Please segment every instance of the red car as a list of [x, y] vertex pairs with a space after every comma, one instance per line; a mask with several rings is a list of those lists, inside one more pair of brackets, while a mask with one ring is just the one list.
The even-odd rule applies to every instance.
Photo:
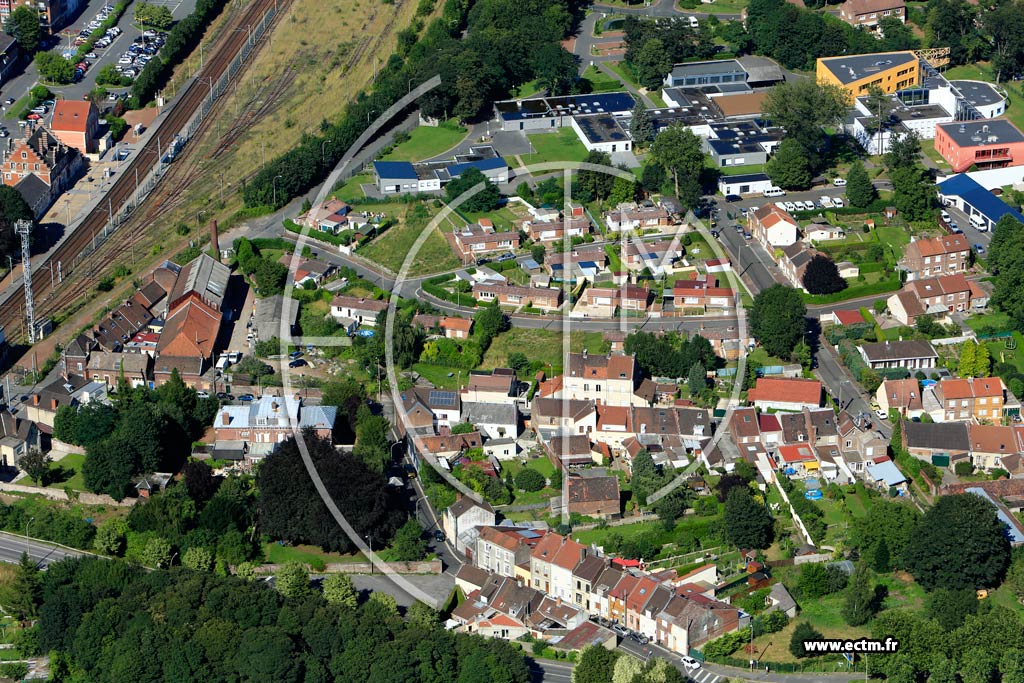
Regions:
[[39, 114], [34, 113], [30, 113], [27, 117], [28, 120], [38, 120], [42, 118]]

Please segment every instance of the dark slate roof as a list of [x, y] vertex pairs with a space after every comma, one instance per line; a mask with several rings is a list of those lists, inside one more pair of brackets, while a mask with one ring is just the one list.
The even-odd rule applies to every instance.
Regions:
[[907, 446], [911, 448], [919, 448], [940, 451], [970, 451], [970, 443], [967, 424], [962, 422], [932, 423], [916, 422], [904, 422], [904, 430]]
[[931, 344], [922, 340], [902, 340], [863, 344], [862, 348], [866, 358], [871, 361], [890, 361], [921, 358], [936, 358], [937, 354]]

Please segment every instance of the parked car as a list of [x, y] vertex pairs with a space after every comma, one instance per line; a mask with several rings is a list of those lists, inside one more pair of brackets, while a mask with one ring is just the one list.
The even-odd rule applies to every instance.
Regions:
[[292, 360], [289, 364], [289, 368], [295, 368], [304, 367], [308, 365], [307, 360], [299, 358], [301, 359]]
[[979, 243], [977, 243], [973, 245], [973, 246], [975, 250], [978, 254], [983, 254], [985, 253], [985, 249], [983, 245]]
[[790, 201], [783, 202], [786, 210], [787, 211], [791, 212], [796, 210], [797, 208], [794, 202]]
[[490, 259], [483, 257], [476, 259], [476, 264], [477, 266], [481, 266], [486, 264], [490, 262]]
[[940, 216], [942, 220], [947, 222], [947, 223], [951, 221], [951, 216], [947, 211], [943, 210], [940, 211]]
[[818, 199], [818, 205], [822, 208], [831, 208], [833, 205], [831, 198], [823, 196]]
[[204, 390], [200, 390], [196, 392], [197, 399], [198, 398], [209, 398], [210, 396], [208, 392]]
[[742, 200], [741, 196], [734, 194], [730, 194], [725, 196], [725, 202], [737, 202]]
[[839, 197], [835, 197], [831, 199], [833, 204], [836, 208], [843, 208], [844, 206], [844, 201]]
[[612, 625], [613, 632], [620, 636], [625, 636], [630, 632], [625, 627], [620, 624], [616, 623]]
[[440, 530], [435, 530], [433, 534], [434, 539], [436, 542], [443, 543], [446, 539], [445, 533]]
[[303, 352], [299, 350], [297, 350], [290, 353], [289, 356], [290, 359], [293, 360], [300, 358], [303, 354]]
[[9, 106], [14, 104], [15, 103], [15, 99], [10, 97], [5, 100], [4, 101], [4, 105]]
[[695, 671], [700, 668], [701, 664], [697, 660], [692, 657], [688, 656], [682, 656], [680, 660], [686, 669], [690, 671]]
[[842, 187], [846, 185], [847, 181], [842, 178], [838, 177], [833, 179], [833, 185], [837, 187]]
[[245, 402], [250, 402], [255, 399], [254, 394], [249, 393], [238, 396], [238, 400]]
[[515, 255], [511, 253], [502, 253], [497, 259], [498, 262], [506, 262], [515, 259]]

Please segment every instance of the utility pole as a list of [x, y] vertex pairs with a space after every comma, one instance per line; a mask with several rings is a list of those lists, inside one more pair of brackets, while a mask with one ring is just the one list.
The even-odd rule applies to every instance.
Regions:
[[36, 332], [31, 274], [30, 249], [30, 237], [33, 225], [31, 220], [18, 220], [15, 224], [15, 231], [21, 238], [23, 266], [23, 275], [25, 294], [25, 306], [29, 343], [36, 343]]

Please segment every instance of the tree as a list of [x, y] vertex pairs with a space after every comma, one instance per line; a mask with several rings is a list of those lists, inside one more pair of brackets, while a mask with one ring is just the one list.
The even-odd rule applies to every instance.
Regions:
[[120, 556], [124, 553], [126, 537], [128, 531], [128, 523], [121, 518], [113, 517], [106, 520], [99, 525], [92, 545], [97, 552], [109, 555]]
[[490, 211], [496, 208], [501, 198], [499, 189], [477, 168], [470, 168], [449, 182], [445, 189], [446, 197], [449, 203], [453, 202], [463, 194], [477, 186], [482, 184], [482, 188], [459, 205], [464, 211], [475, 213]]
[[660, 163], [654, 162], [649, 162], [643, 168], [641, 175], [640, 182], [643, 189], [649, 193], [660, 192], [667, 179], [666, 169]]
[[254, 275], [258, 290], [261, 296], [274, 296], [283, 293], [289, 274], [288, 267], [277, 261], [262, 258], [257, 266]]
[[706, 389], [707, 385], [706, 370], [700, 363], [695, 363], [690, 368], [687, 379], [688, 389], [691, 396], [698, 396]]
[[207, 548], [200, 546], [194, 546], [186, 550], [182, 556], [182, 566], [195, 571], [209, 572], [213, 567], [214, 560], [213, 553]]
[[534, 492], [543, 489], [546, 484], [546, 479], [541, 473], [534, 469], [525, 466], [516, 476], [515, 481], [516, 487], [521, 490], [529, 492]]
[[529, 371], [530, 366], [530, 362], [526, 355], [521, 352], [515, 351], [508, 354], [507, 361], [507, 366], [516, 372], [517, 376], [522, 377]]
[[1024, 224], [1008, 214], [998, 220], [990, 246], [988, 268], [995, 277], [992, 298], [992, 303], [1001, 310], [1013, 317], [1018, 326], [1024, 326]]
[[803, 278], [803, 285], [810, 294], [831, 294], [841, 291], [847, 287], [847, 281], [840, 276], [838, 268], [834, 261], [824, 254], [815, 254], [807, 265]]
[[639, 659], [630, 656], [621, 657], [615, 662], [612, 676], [610, 680], [613, 683], [632, 683], [636, 680], [644, 680], [643, 674], [644, 665]]
[[998, 585], [1009, 563], [1009, 545], [1002, 522], [997, 518], [995, 509], [985, 499], [969, 494], [941, 496], [934, 506], [926, 512], [910, 538], [905, 551], [906, 567], [926, 590], [941, 588], [955, 589], [988, 587]]
[[897, 168], [912, 168], [918, 163], [921, 153], [921, 145], [918, 135], [911, 129], [902, 134], [895, 134], [890, 138], [889, 150], [885, 155], [885, 164], [891, 170]]
[[[607, 198], [611, 192], [615, 180], [614, 176], [602, 170], [591, 170], [583, 169], [578, 172], [577, 180], [573, 190], [574, 194], [582, 201], [603, 200]], [[582, 163], [605, 167], [611, 167], [611, 158], [608, 153], [595, 150], [591, 150], [584, 159]]]
[[0, 601], [7, 610], [16, 618], [23, 621], [35, 616], [42, 593], [41, 573], [35, 562], [29, 557], [27, 553], [23, 552], [18, 563], [14, 569], [13, 576], [8, 584], [4, 586], [0, 595]]
[[40, 49], [43, 37], [39, 15], [35, 10], [25, 5], [19, 5], [10, 14], [5, 27], [6, 33], [13, 36], [23, 50], [29, 55], [33, 55]]
[[416, 600], [407, 610], [407, 614], [410, 624], [423, 629], [432, 629], [440, 624], [440, 616], [439, 612], [422, 602]]
[[880, 573], [885, 573], [891, 571], [892, 567], [891, 562], [891, 557], [888, 544], [884, 536], [875, 547], [874, 551], [871, 556], [871, 565], [873, 570]]
[[853, 163], [847, 175], [846, 195], [851, 206], [857, 208], [864, 208], [870, 205], [877, 197], [877, 193], [870, 179], [862, 162], [858, 160]]
[[399, 561], [417, 561], [423, 559], [426, 555], [427, 546], [423, 536], [423, 529], [415, 519], [410, 518], [399, 528], [395, 535], [392, 548], [395, 558]]
[[893, 200], [895, 206], [906, 221], [925, 220], [930, 214], [936, 202], [936, 190], [925, 169], [918, 166], [893, 168], [890, 172], [890, 177], [893, 187]]
[[202, 505], [213, 497], [220, 485], [220, 478], [214, 476], [212, 468], [205, 463], [198, 461], [189, 461], [183, 468], [184, 485], [189, 496], [198, 505]]
[[845, 592], [844, 601], [841, 610], [842, 617], [847, 624], [854, 627], [863, 625], [872, 617], [877, 607], [871, 573], [863, 563], [859, 563], [855, 568]]
[[[15, 258], [20, 257], [21, 249], [20, 236], [15, 233], [15, 223], [19, 220], [33, 220], [34, 214], [24, 199], [12, 186], [0, 186], [0, 256], [10, 255]], [[39, 245], [45, 231], [39, 230], [32, 230], [30, 240], [33, 247]], [[25, 6], [19, 6], [14, 12], [16, 13]]]
[[43, 485], [44, 480], [49, 472], [51, 461], [49, 454], [45, 454], [37, 448], [31, 448], [18, 460], [17, 466], [27, 474], [31, 480], [35, 482], [37, 486]]
[[688, 208], [694, 208], [698, 203], [701, 195], [700, 176], [704, 166], [704, 156], [700, 140], [688, 129], [676, 123], [657, 134], [651, 148], [652, 157], [672, 175], [676, 195], [682, 205]]
[[773, 520], [766, 507], [754, 501], [747, 490], [737, 488], [730, 492], [725, 504], [724, 520], [725, 530], [730, 543], [739, 548], [764, 549], [770, 546], [773, 538]]
[[812, 174], [809, 160], [805, 151], [798, 141], [791, 138], [785, 138], [766, 165], [766, 172], [776, 186], [789, 190], [801, 190], [806, 189], [811, 185]]
[[1006, 683], [1024, 680], [1024, 651], [1014, 648], [1003, 652], [999, 664], [999, 671], [1001, 675], [1001, 680]]
[[762, 291], [755, 297], [750, 317], [753, 335], [770, 355], [785, 358], [789, 356], [799, 341], [803, 339], [806, 326], [806, 307], [800, 292], [790, 287], [777, 284]]
[[358, 592], [355, 588], [349, 575], [336, 573], [327, 576], [322, 583], [324, 598], [328, 603], [349, 610], [355, 610], [358, 605]]
[[782, 83], [773, 87], [768, 93], [763, 108], [765, 115], [772, 123], [785, 129], [787, 138], [795, 141], [805, 151], [812, 170], [819, 168], [824, 138], [823, 127], [837, 123], [847, 114], [849, 101], [846, 91], [836, 85], [821, 83], [811, 79], [800, 79]]
[[576, 82], [578, 75], [578, 70], [575, 56], [556, 43], [545, 43], [533, 55], [533, 69], [540, 87], [548, 90], [551, 95], [564, 95], [570, 93]]
[[281, 594], [288, 598], [299, 599], [313, 594], [308, 571], [303, 563], [295, 562], [287, 562], [276, 571], [274, 586]]
[[798, 658], [804, 658], [817, 654], [807, 650], [804, 646], [805, 641], [821, 640], [823, 638], [822, 634], [818, 631], [808, 622], [804, 621], [797, 624], [792, 634], [789, 648], [791, 653]]
[[57, 54], [48, 52], [37, 52], [33, 61], [43, 79], [51, 83], [61, 85], [69, 84], [73, 81], [75, 68], [73, 63], [69, 60]]
[[978, 348], [978, 344], [969, 338], [961, 346], [957, 369], [958, 373], [961, 377], [975, 377], [974, 372]]
[[[607, 203], [612, 206], [616, 206], [622, 203], [632, 201], [637, 198], [637, 183], [630, 177], [628, 178], [615, 176], [611, 192], [607, 199]], [[620, 169], [625, 168], [620, 165]]]
[[378, 590], [370, 592], [369, 601], [370, 601], [382, 607], [388, 613], [397, 616], [398, 614], [397, 602], [394, 596], [388, 593]]
[[572, 683], [607, 683], [612, 680], [617, 661], [621, 655], [616, 651], [593, 645], [584, 648], [571, 674]]
[[539, 264], [543, 264], [545, 259], [546, 253], [546, 249], [544, 245], [539, 243], [531, 245], [531, 257]]
[[147, 543], [142, 554], [142, 561], [145, 566], [153, 568], [166, 568], [171, 560], [172, 554], [172, 548], [169, 542], [161, 537], [157, 536], [150, 539]]
[[131, 444], [121, 437], [116, 435], [94, 446], [86, 448], [86, 458], [82, 468], [84, 483], [87, 489], [95, 493], [104, 493], [119, 501], [129, 494], [132, 483], [132, 478], [139, 470], [137, 457]]
[[480, 308], [474, 316], [474, 333], [482, 350], [486, 351], [494, 337], [509, 328], [509, 321], [495, 300], [489, 304]]
[[134, 17], [136, 23], [143, 25], [147, 28], [155, 28], [159, 30], [165, 30], [170, 26], [173, 21], [173, 16], [168, 7], [161, 5], [154, 5], [147, 2], [140, 2], [135, 5]]
[[938, 622], [946, 631], [951, 632], [963, 625], [964, 621], [968, 615], [977, 614], [979, 603], [975, 590], [971, 589], [948, 590], [940, 587], [927, 596], [926, 607], [927, 614]]
[[634, 108], [630, 125], [630, 132], [635, 145], [642, 147], [651, 142], [654, 138], [654, 129], [652, 120], [646, 108], [642, 102], [637, 102]]
[[657, 38], [652, 38], [644, 43], [630, 63], [641, 85], [648, 89], [656, 89], [660, 86], [664, 76], [672, 67], [671, 57], [662, 40]]

